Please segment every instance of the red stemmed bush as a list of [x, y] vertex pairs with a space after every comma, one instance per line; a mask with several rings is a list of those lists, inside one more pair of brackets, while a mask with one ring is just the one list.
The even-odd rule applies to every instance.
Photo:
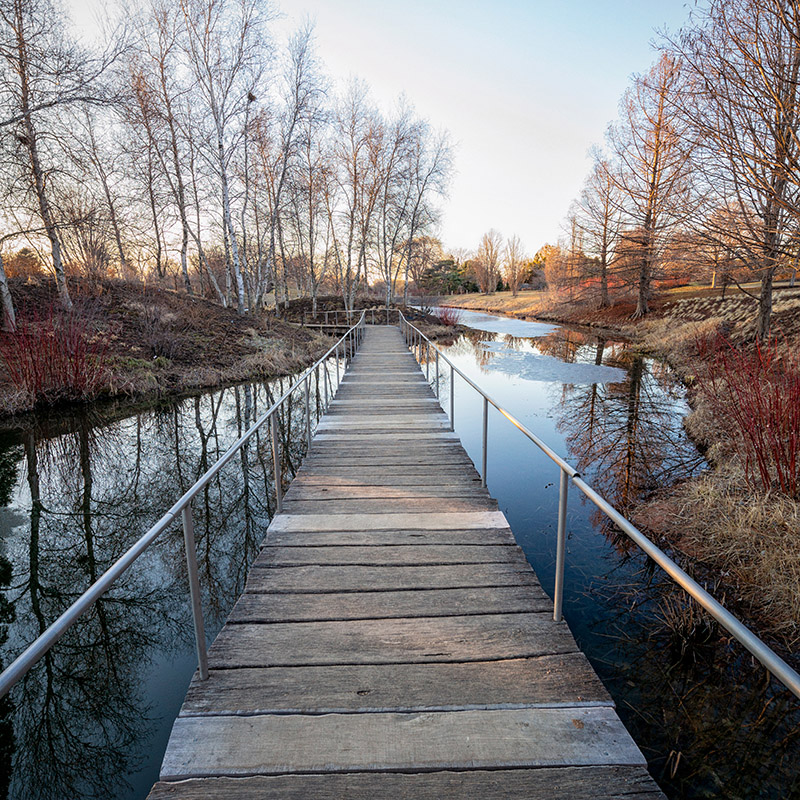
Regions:
[[755, 488], [762, 488], [767, 492], [777, 490], [793, 498], [800, 498], [800, 360], [797, 355], [781, 352], [776, 339], [746, 347], [736, 347], [722, 336], [709, 341], [698, 341], [698, 349], [709, 368], [695, 380], [698, 390], [709, 403], [716, 419], [728, 435], [742, 458], [748, 482]]
[[460, 310], [452, 307], [440, 307], [437, 311], [436, 315], [439, 321], [445, 326], [452, 327], [459, 323], [461, 316]]
[[32, 404], [50, 404], [63, 400], [80, 400], [90, 398], [97, 394], [107, 376], [102, 357], [106, 350], [106, 343], [94, 333], [90, 318], [75, 311], [65, 312], [50, 306], [43, 314], [31, 313], [17, 320], [16, 331], [0, 334], [0, 358], [5, 366], [9, 380], [15, 387], [28, 395]]

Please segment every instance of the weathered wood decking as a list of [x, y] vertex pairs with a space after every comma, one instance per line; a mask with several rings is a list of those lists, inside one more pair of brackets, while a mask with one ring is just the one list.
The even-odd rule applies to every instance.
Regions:
[[609, 697], [564, 623], [552, 622], [552, 607], [493, 500], [489, 495], [395, 327], [371, 328], [316, 435], [310, 451], [286, 496], [284, 512], [273, 519], [243, 594], [209, 652], [210, 679], [193, 681], [173, 730], [153, 798], [437, 798], [656, 798], [663, 797], [645, 770], [643, 757], [617, 717]]

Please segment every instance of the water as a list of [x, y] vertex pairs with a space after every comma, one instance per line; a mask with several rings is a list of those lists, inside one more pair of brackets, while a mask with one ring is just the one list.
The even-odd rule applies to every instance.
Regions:
[[[800, 798], [800, 717], [796, 699], [711, 626], [698, 625], [695, 645], [682, 652], [682, 640], [670, 631], [692, 612], [682, 593], [574, 489], [568, 503], [568, 550], [565, 580], [565, 616], [574, 635], [611, 693], [622, 719], [647, 757], [651, 772], [670, 798]], [[651, 492], [706, 468], [703, 459], [685, 433], [682, 421], [688, 410], [684, 389], [665, 364], [643, 356], [625, 344], [561, 327], [463, 311], [460, 322], [473, 329], [442, 350], [478, 385], [579, 470], [585, 479], [624, 513], [632, 512]], [[488, 485], [546, 590], [553, 594], [559, 469], [496, 411], [489, 409]], [[455, 427], [475, 463], [480, 463], [482, 403], [477, 393], [456, 376]], [[441, 364], [441, 401], [449, 409], [449, 370]]]
[[[30, 418], [0, 435], [0, 579], [6, 590], [0, 610], [0, 654], [5, 665], [54, 620], [185, 492], [288, 386], [287, 379], [270, 383], [237, 386], [132, 414], [113, 407]], [[177, 524], [150, 547], [91, 612], [87, 613], [13, 691], [0, 710], [0, 796], [16, 799], [145, 798], [157, 776], [169, 733], [196, 665], [182, 532]], [[213, 637], [232, 608], [274, 509], [271, 456], [266, 427], [219, 474], [195, 500], [193, 512], [207, 633]], [[298, 402], [284, 406], [280, 426], [286, 471], [290, 475], [304, 452], [304, 416]]]
[[[135, 413], [111, 406], [92, 413], [35, 417], [0, 436], [0, 582], [7, 588], [0, 606], [0, 656], [5, 664], [45, 627], [164, 512], [286, 386], [287, 382], [234, 387]], [[672, 797], [797, 797], [798, 719], [793, 704], [737, 651], [711, 644], [698, 650], [694, 661], [677, 659], [673, 640], [661, 617], [677, 593], [573, 491], [569, 503], [565, 612], [571, 628], [614, 697], [621, 716], [650, 761], [651, 771]], [[142, 800], [155, 780], [169, 732], [196, 664], [181, 532], [177, 525], [137, 562], [96, 610], [86, 615], [0, 707], [0, 797], [63, 800], [80, 796]], [[703, 469], [703, 461], [683, 432], [681, 421], [687, 409], [683, 391], [667, 368], [618, 342], [606, 341], [559, 327], [464, 312], [462, 321], [474, 328], [445, 349], [458, 366], [583, 472], [586, 478], [621, 509], [633, 508], [651, 489]], [[266, 431], [224, 469], [193, 506], [209, 636], [218, 630], [239, 592], [274, 506], [270, 453]], [[490, 411], [488, 483], [546, 589], [552, 591], [559, 470], [494, 411]], [[473, 459], [480, 464], [481, 401], [475, 393], [456, 379], [456, 428]], [[289, 473], [304, 453], [302, 412], [294, 405], [281, 419]], [[449, 375], [442, 369], [440, 392], [448, 408]]]

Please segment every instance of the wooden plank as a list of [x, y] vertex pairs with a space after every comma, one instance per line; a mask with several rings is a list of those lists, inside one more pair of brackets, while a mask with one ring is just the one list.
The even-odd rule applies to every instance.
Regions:
[[294, 480], [285, 496], [286, 501], [378, 499], [398, 499], [414, 501], [429, 498], [443, 499], [456, 498], [481, 498], [492, 499], [484, 488], [463, 482], [458, 484], [433, 486], [426, 484], [393, 486], [388, 480], [385, 484], [369, 485], [358, 483], [331, 485], [324, 483], [314, 484]]
[[498, 511], [480, 511], [478, 512], [461, 512], [434, 514], [427, 513], [419, 514], [411, 512], [403, 513], [371, 514], [339, 514], [334, 516], [311, 514], [278, 514], [270, 523], [268, 531], [374, 530], [397, 529], [443, 530], [450, 529], [467, 529], [488, 527], [497, 528], [509, 527], [504, 514]]
[[431, 475], [430, 471], [380, 472], [365, 472], [355, 475], [352, 470], [339, 474], [329, 471], [325, 473], [313, 472], [301, 468], [292, 482], [289, 491], [297, 487], [329, 487], [333, 490], [337, 487], [391, 487], [400, 490], [406, 487], [416, 487], [412, 490], [417, 492], [417, 487], [429, 488], [433, 490], [444, 487], [454, 489], [465, 487], [481, 489], [479, 477], [468, 475], [461, 471]]
[[[428, 464], [363, 465], [343, 465], [339, 466], [330, 458], [328, 461], [315, 464], [313, 472], [321, 478], [344, 478], [368, 481], [373, 477], [377, 480], [382, 480], [396, 476], [401, 477], [411, 475], [424, 476], [427, 480], [431, 479], [432, 470]], [[472, 463], [466, 465], [458, 464], [440, 464], [435, 466], [436, 480], [441, 480], [450, 476], [466, 481], [470, 480], [479, 482], [480, 478]], [[296, 479], [311, 473], [311, 468], [307, 465], [300, 468]]]
[[440, 800], [444, 797], [462, 798], [473, 797], [482, 800], [499, 800], [545, 798], [552, 800], [662, 800], [664, 796], [643, 767], [592, 766], [586, 767], [523, 769], [485, 771], [433, 772], [418, 774], [396, 773], [356, 773], [325, 775], [296, 775], [263, 777], [198, 779], [175, 783], [159, 782], [146, 800], [208, 800], [213, 797], [228, 800], [357, 800]]
[[528, 565], [497, 564], [472, 565], [414, 566], [405, 567], [317, 566], [284, 567], [279, 569], [254, 569], [249, 573], [246, 586], [247, 591], [284, 593], [303, 592], [328, 593], [358, 591], [399, 591], [415, 589], [460, 588], [530, 585], [538, 582]]
[[406, 530], [360, 531], [286, 532], [271, 532], [261, 545], [266, 548], [274, 546], [335, 545], [347, 545], [379, 547], [386, 545], [404, 545], [415, 544], [421, 547], [431, 545], [515, 545], [516, 541], [509, 529], [473, 529], [471, 530], [429, 531]]
[[400, 512], [412, 505], [417, 512], [440, 513], [453, 513], [497, 509], [497, 501], [479, 497], [462, 497], [460, 498], [417, 498], [411, 501], [407, 498], [397, 499], [382, 498], [374, 499], [325, 499], [305, 500], [287, 499], [284, 504], [284, 511], [288, 514], [302, 514], [379, 513]]
[[209, 667], [217, 669], [249, 667], [323, 665], [330, 664], [368, 664], [482, 661], [576, 652], [577, 647], [565, 623], [553, 623], [551, 613], [519, 613], [515, 614], [471, 615], [444, 617], [417, 617], [408, 619], [354, 620], [348, 621], [226, 625], [209, 650]]
[[[162, 781], [201, 776], [276, 774], [316, 772], [463, 769], [600, 765], [644, 765], [645, 761], [614, 712], [606, 707], [558, 709], [545, 708], [397, 714], [334, 714], [318, 716], [282, 715], [180, 717], [175, 722], [162, 768]], [[214, 742], [214, 747], [196, 747], [197, 741]]]
[[439, 545], [433, 544], [423, 547], [415, 544], [371, 546], [326, 545], [320, 546], [297, 542], [292, 546], [275, 546], [264, 548], [258, 555], [251, 568], [275, 568], [304, 565], [353, 565], [394, 566], [504, 563], [518, 565], [522, 569], [527, 563], [523, 551], [518, 546], [504, 545]]
[[[374, 465], [403, 466], [424, 465], [436, 468], [446, 466], [465, 467], [474, 465], [468, 454], [449, 451], [439, 453], [431, 451], [416, 452], [416, 448], [410, 446], [405, 453], [388, 453], [377, 447], [372, 453], [354, 454], [342, 453], [339, 457], [334, 453], [318, 453], [314, 452], [303, 460], [303, 466], [309, 470], [330, 463], [339, 463], [343, 466], [369, 466]], [[405, 430], [397, 434], [397, 440], [412, 440], [419, 437], [419, 431]], [[330, 435], [336, 433], [331, 431]]]
[[237, 623], [259, 623], [317, 621], [332, 621], [352, 619], [408, 618], [418, 616], [447, 616], [477, 614], [544, 612], [552, 610], [552, 602], [539, 585], [526, 586], [385, 592], [355, 592], [332, 594], [275, 594], [245, 593], [240, 597], [230, 615], [229, 621]]
[[611, 699], [582, 652], [486, 662], [286, 667], [250, 669], [212, 670], [207, 681], [192, 680], [181, 714], [185, 716], [205, 714], [308, 713], [372, 713], [379, 712], [469, 710], [474, 709], [611, 705]]

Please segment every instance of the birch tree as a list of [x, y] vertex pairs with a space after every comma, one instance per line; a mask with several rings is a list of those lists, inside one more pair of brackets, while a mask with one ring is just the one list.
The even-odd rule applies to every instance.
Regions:
[[201, 140], [205, 145], [198, 148], [214, 170], [220, 189], [223, 227], [231, 253], [231, 265], [236, 288], [237, 309], [241, 315], [246, 311], [244, 267], [233, 214], [230, 169], [236, 143], [241, 136], [244, 118], [266, 63], [267, 51], [263, 28], [265, 21], [262, 1], [252, 0], [179, 0], [185, 31], [184, 46], [187, 59], [198, 93], [198, 104], [190, 124], [201, 133]]
[[495, 291], [500, 273], [503, 242], [501, 234], [496, 229], [491, 229], [482, 236], [476, 257], [476, 275], [481, 292], [487, 294]]

